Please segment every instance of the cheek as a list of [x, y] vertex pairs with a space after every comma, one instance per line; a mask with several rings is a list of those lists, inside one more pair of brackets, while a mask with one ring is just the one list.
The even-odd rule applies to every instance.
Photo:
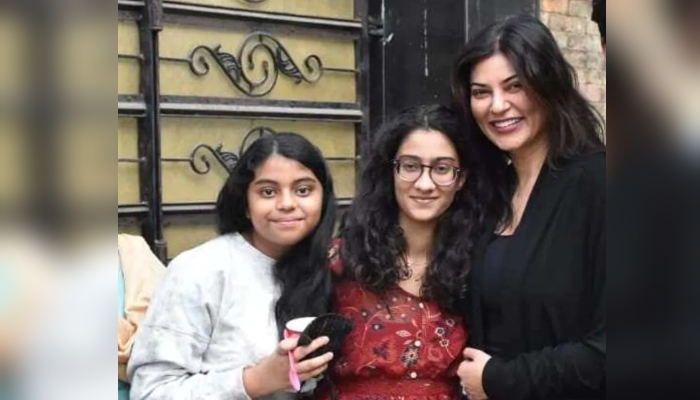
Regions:
[[537, 135], [543, 132], [545, 128], [545, 124], [546, 118], [542, 111], [536, 108], [531, 111], [530, 116], [530, 124], [533, 135]]
[[471, 105], [472, 114], [479, 125], [483, 125], [484, 121], [486, 121], [487, 116], [489, 107], [488, 101], [481, 99], [483, 100], [472, 100]]
[[399, 200], [410, 192], [413, 183], [403, 181], [398, 178], [399, 177], [394, 177], [394, 189], [395, 197]]
[[315, 226], [320, 220], [323, 209], [323, 195], [320, 191], [314, 194], [305, 198], [303, 198], [298, 202], [302, 206], [307, 217]]
[[452, 204], [454, 202], [457, 191], [456, 187], [455, 189], [445, 193], [445, 207], [446, 209], [450, 207]]
[[259, 229], [260, 225], [264, 224], [266, 217], [269, 213], [274, 207], [273, 201], [256, 198], [258, 199], [251, 199], [249, 196], [248, 201], [248, 216], [251, 222], [256, 229]]
[[522, 92], [517, 96], [512, 99], [512, 103], [519, 111], [532, 119], [538, 119], [540, 112], [540, 108], [536, 102], [532, 101], [526, 93]]

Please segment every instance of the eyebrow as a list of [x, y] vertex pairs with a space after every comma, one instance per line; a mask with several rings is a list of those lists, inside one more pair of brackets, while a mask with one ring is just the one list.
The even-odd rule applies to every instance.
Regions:
[[[279, 182], [269, 179], [261, 179], [254, 182], [252, 184], [256, 186], [269, 185], [279, 186]], [[311, 177], [304, 177], [296, 180], [291, 184], [296, 185], [302, 183], [315, 183], [318, 181], [317, 180]]]
[[[507, 83], [519, 77], [517, 76], [519, 75], [515, 74], [503, 80], [501, 83]], [[482, 87], [488, 87], [489, 85], [481, 83], [476, 82], [472, 82], [471, 85], [471, 86]]]
[[[430, 160], [428, 160], [432, 162], [449, 161], [457, 161], [455, 158], [451, 157], [437, 157]], [[416, 159], [421, 161], [423, 160], [420, 156], [404, 154], [397, 157], [397, 159], [404, 158], [411, 158]]]

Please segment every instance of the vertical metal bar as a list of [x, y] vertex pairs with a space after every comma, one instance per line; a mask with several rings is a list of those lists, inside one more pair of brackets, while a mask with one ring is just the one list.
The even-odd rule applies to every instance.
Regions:
[[31, 205], [29, 210], [32, 224], [53, 239], [60, 237], [61, 216], [65, 205], [56, 177], [60, 161], [57, 150], [59, 146], [59, 127], [62, 123], [61, 116], [57, 110], [60, 103], [56, 74], [52, 73], [50, 66], [55, 65], [59, 59], [55, 39], [60, 28], [58, 16], [48, 11], [43, 1], [28, 2], [37, 8], [29, 14], [30, 8], [26, 8], [27, 14], [21, 14], [23, 18], [33, 17], [36, 24], [43, 28], [27, 31], [30, 45], [33, 50], [28, 52], [28, 64], [33, 68], [30, 72], [32, 75], [28, 108], [20, 108], [28, 130], [27, 138], [31, 141], [32, 148], [38, 152], [34, 155], [41, 161], [32, 168], [27, 165], [26, 170], [31, 172]]
[[[367, 159], [364, 150], [368, 148], [371, 142], [370, 127], [370, 83], [369, 79], [370, 75], [370, 62], [369, 51], [370, 47], [369, 24], [368, 0], [355, 0], [355, 12], [356, 18], [362, 22], [362, 27], [361, 34], [355, 45], [356, 55], [356, 62], [358, 65], [358, 73], [356, 76], [356, 82], [357, 98], [362, 114], [362, 119], [360, 123], [356, 125], [356, 136], [355, 157], [360, 156], [360, 162]], [[360, 179], [358, 162], [355, 166], [356, 173], [356, 189]]]
[[371, 59], [371, 67], [369, 71], [369, 80], [372, 84], [368, 91], [369, 95], [370, 125], [370, 132], [375, 130], [385, 118], [386, 107], [385, 51], [385, 23], [384, 19], [385, 15], [385, 0], [379, 1], [369, 1], [368, 6], [369, 40], [369, 59]]
[[160, 158], [161, 152], [160, 119], [160, 105], [159, 64], [158, 60], [159, 48], [159, 33], [162, 29], [162, 0], [147, 0], [145, 14], [139, 23], [140, 33], [141, 49], [144, 59], [141, 75], [141, 86], [146, 106], [145, 117], [139, 120], [139, 157], [143, 157], [147, 161], [140, 167], [141, 198], [148, 206], [149, 210], [142, 226], [142, 232], [145, 238], [152, 247], [155, 254], [164, 262], [167, 258], [167, 246], [163, 238], [162, 181]]

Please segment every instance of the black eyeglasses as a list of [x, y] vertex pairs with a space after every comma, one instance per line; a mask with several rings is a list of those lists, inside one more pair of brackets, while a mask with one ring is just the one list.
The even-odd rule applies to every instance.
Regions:
[[393, 161], [394, 171], [401, 180], [409, 182], [416, 182], [422, 175], [425, 168], [429, 169], [429, 176], [436, 185], [441, 186], [448, 186], [454, 184], [463, 170], [450, 164], [449, 162], [440, 161], [432, 165], [426, 165], [421, 163], [418, 159], [411, 157], [401, 157]]

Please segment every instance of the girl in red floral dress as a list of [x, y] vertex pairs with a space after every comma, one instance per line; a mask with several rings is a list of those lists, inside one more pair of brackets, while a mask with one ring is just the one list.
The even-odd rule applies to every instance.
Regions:
[[329, 372], [329, 377], [314, 396], [318, 399], [361, 400], [451, 400], [459, 397], [461, 392], [456, 372], [467, 337], [461, 309], [466, 293], [466, 276], [469, 270], [469, 253], [478, 234], [489, 194], [481, 187], [478, 167], [455, 116], [447, 109], [438, 105], [406, 109], [379, 131], [363, 170], [359, 190], [341, 228], [340, 237], [332, 251], [333, 267], [336, 277], [334, 288], [335, 310], [354, 321], [355, 328], [347, 337]]

